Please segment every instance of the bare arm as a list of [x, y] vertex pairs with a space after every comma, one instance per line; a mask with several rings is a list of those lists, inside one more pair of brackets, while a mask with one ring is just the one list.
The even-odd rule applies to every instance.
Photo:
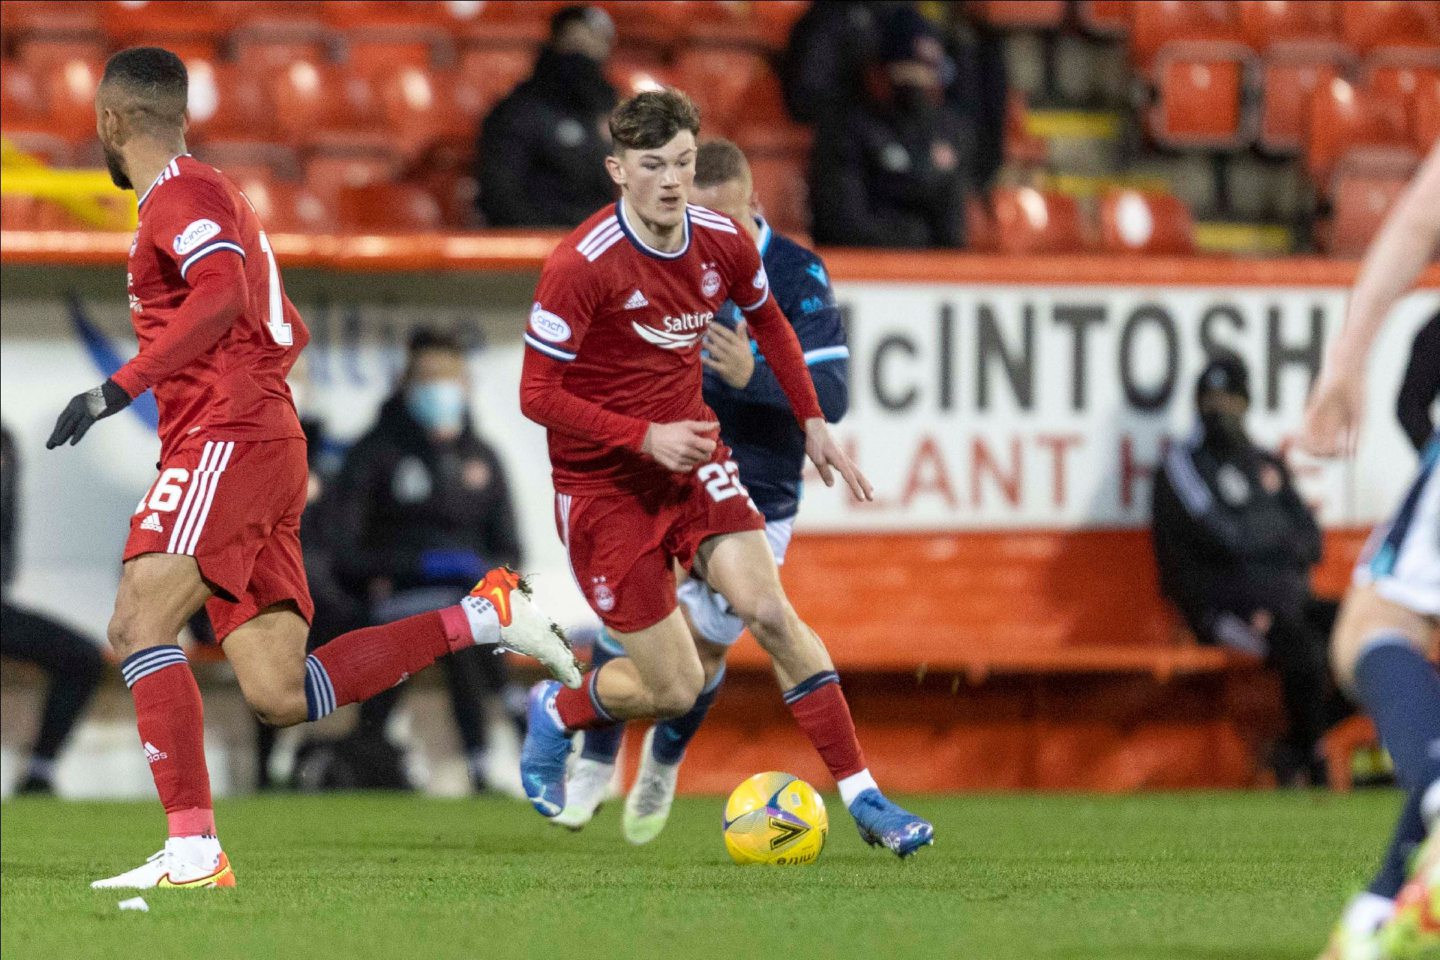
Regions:
[[1372, 242], [1361, 265], [1340, 334], [1330, 349], [1307, 409], [1301, 444], [1308, 452], [1321, 456], [1351, 455], [1355, 449], [1356, 433], [1363, 414], [1365, 365], [1373, 343], [1395, 303], [1412, 288], [1440, 242], [1440, 145], [1436, 145], [1425, 159], [1412, 182], [1403, 193]]

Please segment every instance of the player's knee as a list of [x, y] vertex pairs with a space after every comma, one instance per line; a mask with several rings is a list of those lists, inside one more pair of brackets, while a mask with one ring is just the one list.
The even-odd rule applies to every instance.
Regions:
[[273, 727], [287, 727], [307, 721], [308, 713], [303, 688], [295, 689], [290, 685], [272, 679], [251, 684], [244, 689], [244, 695], [247, 703], [256, 717], [260, 722]]
[[661, 719], [682, 716], [692, 708], [704, 685], [705, 673], [698, 660], [666, 678], [665, 683], [651, 691], [653, 712]]
[[767, 651], [785, 643], [790, 637], [794, 619], [793, 611], [782, 591], [777, 588], [759, 591], [746, 605], [741, 615], [750, 631]]
[[118, 604], [107, 626], [106, 638], [113, 649], [122, 659], [129, 656], [148, 645], [145, 641], [141, 619], [133, 609]]

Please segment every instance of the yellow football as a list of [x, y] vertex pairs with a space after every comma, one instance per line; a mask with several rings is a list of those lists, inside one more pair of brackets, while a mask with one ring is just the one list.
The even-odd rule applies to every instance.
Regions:
[[815, 862], [823, 849], [828, 833], [828, 815], [821, 795], [807, 782], [785, 773], [769, 772], [752, 776], [739, 785], [728, 798], [722, 822], [726, 850], [737, 864], [801, 865]]

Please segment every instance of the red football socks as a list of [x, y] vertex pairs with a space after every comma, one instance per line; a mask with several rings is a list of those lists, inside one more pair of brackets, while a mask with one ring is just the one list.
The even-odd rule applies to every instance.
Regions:
[[847, 702], [839, 685], [838, 677], [832, 670], [815, 675], [785, 693], [785, 700], [800, 727], [810, 740], [837, 782], [865, 770], [866, 765]]
[[600, 702], [596, 685], [599, 669], [597, 668], [586, 674], [580, 687], [575, 689], [562, 688], [557, 694], [555, 700], [556, 710], [563, 725], [571, 732], [616, 724], [615, 718], [608, 714]]
[[170, 837], [216, 834], [204, 748], [203, 707], [200, 693], [187, 659], [178, 646], [166, 645], [145, 649], [125, 659], [120, 668], [133, 697], [141, 742], [169, 823]]
[[310, 720], [316, 720], [343, 705], [366, 700], [393, 687], [450, 652], [473, 644], [471, 631], [459, 606], [421, 614], [383, 625], [355, 630], [335, 638], [307, 658], [306, 692]]

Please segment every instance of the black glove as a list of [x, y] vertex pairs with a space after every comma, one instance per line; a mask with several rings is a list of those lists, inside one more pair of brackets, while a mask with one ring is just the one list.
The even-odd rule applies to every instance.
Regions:
[[94, 422], [119, 412], [130, 404], [132, 398], [112, 380], [107, 379], [102, 385], [72, 398], [57, 420], [55, 427], [46, 444], [47, 449], [52, 449], [69, 441], [72, 446], [78, 443]]

